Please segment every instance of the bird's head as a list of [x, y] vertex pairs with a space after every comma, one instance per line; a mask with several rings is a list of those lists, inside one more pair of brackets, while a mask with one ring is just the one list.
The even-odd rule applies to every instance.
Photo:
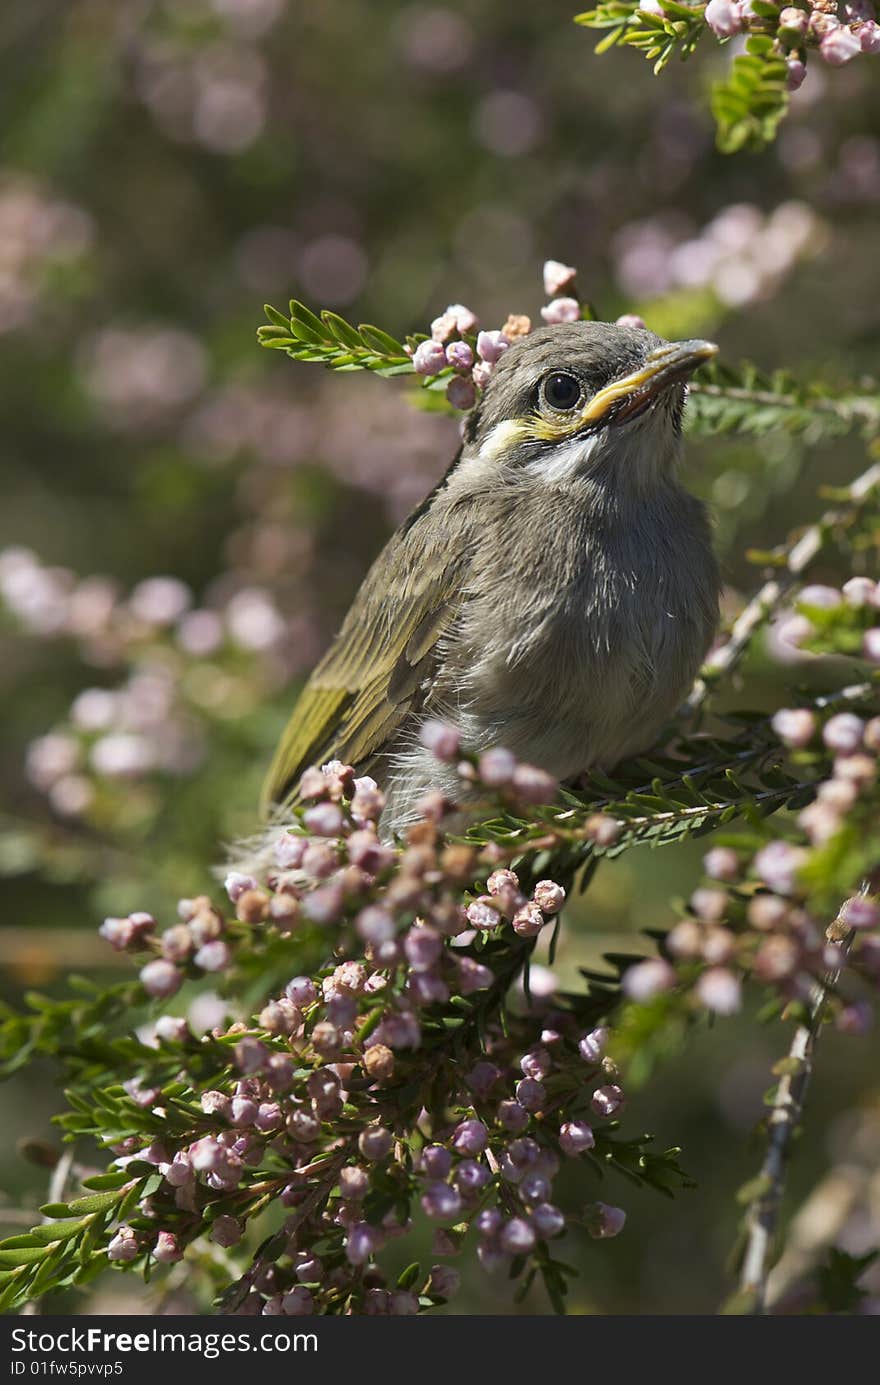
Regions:
[[687, 380], [697, 367], [717, 354], [717, 347], [701, 339], [669, 343], [646, 329], [596, 322], [581, 322], [543, 327], [512, 344], [502, 355], [468, 426], [467, 449], [482, 462], [537, 473], [554, 482], [604, 472], [638, 486], [671, 466], [678, 454]]

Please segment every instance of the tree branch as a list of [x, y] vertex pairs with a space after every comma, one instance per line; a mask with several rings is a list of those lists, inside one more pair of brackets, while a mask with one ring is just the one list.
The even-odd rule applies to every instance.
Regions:
[[[749, 1211], [747, 1237], [740, 1277], [739, 1312], [763, 1316], [766, 1311], [767, 1280], [771, 1266], [770, 1258], [785, 1190], [785, 1177], [791, 1144], [800, 1123], [812, 1074], [819, 1031], [823, 1021], [829, 993], [837, 983], [842, 968], [838, 968], [827, 975], [814, 989], [807, 1022], [797, 1027], [787, 1056], [792, 1071], [785, 1071], [780, 1079], [768, 1119], [768, 1144], [758, 1180], [760, 1190]], [[845, 957], [851, 946], [854, 934], [850, 932], [840, 943]]]

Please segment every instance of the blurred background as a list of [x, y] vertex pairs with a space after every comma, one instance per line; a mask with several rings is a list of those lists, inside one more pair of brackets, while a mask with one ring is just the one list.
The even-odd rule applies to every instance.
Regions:
[[[421, 329], [451, 301], [466, 302], [490, 328], [514, 311], [539, 316], [541, 263], [549, 256], [579, 266], [579, 285], [604, 318], [636, 310], [662, 335], [712, 335], [727, 357], [833, 380], [876, 371], [880, 321], [876, 248], [880, 195], [880, 84], [869, 59], [836, 73], [813, 63], [776, 146], [761, 156], [721, 157], [714, 149], [707, 91], [730, 56], [715, 45], [657, 79], [633, 50], [594, 57], [590, 32], [573, 27], [574, 0], [537, 5], [269, 0], [9, 0], [0, 13], [0, 561], [0, 753], [5, 791], [0, 830], [2, 996], [8, 1001], [32, 986], [57, 993], [72, 970], [98, 975], [129, 966], [96, 939], [101, 917], [143, 907], [166, 919], [179, 896], [204, 890], [225, 843], [253, 827], [258, 786], [299, 681], [325, 646], [381, 542], [445, 467], [457, 443], [457, 420], [417, 410], [400, 382], [329, 374], [256, 347], [264, 300], [283, 307], [291, 295], [398, 334]], [[695, 1036], [634, 1101], [630, 1122], [684, 1148], [683, 1162], [699, 1186], [668, 1205], [654, 1194], [571, 1183], [569, 1197], [622, 1199], [630, 1211], [626, 1234], [609, 1244], [572, 1243], [564, 1256], [584, 1270], [571, 1305], [579, 1313], [713, 1313], [729, 1287], [726, 1265], [738, 1218], [735, 1194], [760, 1159], [748, 1137], [788, 1035], [744, 1018]], [[713, 507], [731, 606], [759, 580], [743, 551], [775, 542], [817, 512], [816, 487], [853, 478], [863, 464], [857, 440], [808, 451], [801, 440], [778, 437], [689, 447], [688, 481]], [[872, 1040], [829, 1038], [791, 1186], [795, 1196], [856, 1168], [859, 1193], [843, 1205], [840, 1244], [863, 1250], [868, 1203], [878, 1215], [880, 1118], [869, 1074]], [[570, 910], [555, 970], [567, 981], [627, 933], [668, 922], [699, 874], [700, 845], [653, 852], [641, 849], [600, 872], [591, 891]], [[0, 1090], [0, 1218], [8, 1235], [45, 1199], [45, 1172], [22, 1161], [16, 1142], [51, 1132], [56, 1074], [32, 1070]], [[760, 707], [781, 684], [807, 676], [756, 655], [739, 699]], [[457, 1312], [511, 1312], [506, 1286], [470, 1270]], [[135, 1310], [128, 1280], [107, 1276], [91, 1307]], [[524, 1311], [549, 1311], [537, 1290]]]

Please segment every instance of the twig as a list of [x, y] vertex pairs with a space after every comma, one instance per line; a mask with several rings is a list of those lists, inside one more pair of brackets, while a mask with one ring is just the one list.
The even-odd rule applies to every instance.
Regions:
[[[785, 1173], [791, 1144], [800, 1122], [812, 1074], [816, 1045], [829, 994], [839, 979], [842, 966], [827, 974], [815, 988], [811, 1000], [808, 1021], [797, 1028], [787, 1056], [794, 1071], [784, 1073], [780, 1079], [768, 1118], [768, 1143], [758, 1181], [761, 1188], [750, 1209], [747, 1228], [747, 1238], [740, 1278], [740, 1293], [751, 1315], [764, 1315], [766, 1308], [767, 1278], [770, 1270], [770, 1255], [785, 1189]], [[840, 943], [845, 958], [851, 946], [854, 934], [850, 932]]]
[[699, 396], [722, 399], [780, 409], [829, 415], [839, 418], [846, 423], [861, 419], [872, 424], [880, 420], [880, 409], [875, 398], [868, 396], [845, 396], [837, 399], [819, 397], [802, 399], [793, 394], [778, 393], [772, 390], [756, 389], [694, 381], [689, 385], [689, 396]]
[[785, 556], [783, 572], [767, 580], [736, 618], [727, 642], [711, 654], [682, 709], [685, 716], [694, 713], [702, 706], [712, 685], [738, 665], [756, 632], [762, 628], [825, 546], [830, 535], [837, 526], [853, 518], [880, 487], [880, 464], [875, 463], [848, 487], [847, 505], [828, 511], [793, 543]]

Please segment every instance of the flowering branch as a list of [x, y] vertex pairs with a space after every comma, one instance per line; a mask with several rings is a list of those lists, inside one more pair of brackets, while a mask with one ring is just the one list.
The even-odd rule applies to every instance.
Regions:
[[808, 57], [815, 53], [830, 66], [841, 67], [859, 55], [880, 54], [880, 30], [871, 0], [808, 0], [802, 4], [781, 6], [770, 0], [710, 0], [687, 6], [672, 0], [602, 0], [597, 6], [574, 17], [577, 25], [606, 31], [595, 50], [599, 54], [618, 44], [641, 50], [658, 74], [676, 54], [683, 59], [690, 57], [708, 30], [723, 46], [738, 35], [745, 35], [745, 50], [734, 57], [728, 78], [713, 85], [711, 103], [717, 129], [718, 146], [724, 153], [759, 149], [773, 140], [788, 109], [789, 94], [799, 88], [807, 74]]
[[[698, 710], [718, 680], [734, 671], [749, 648], [755, 635], [769, 623], [816, 559], [833, 541], [840, 530], [854, 524], [865, 507], [876, 500], [880, 486], [880, 464], [874, 463], [838, 495], [838, 499], [847, 502], [828, 511], [816, 522], [772, 554], [774, 566], [783, 568], [780, 575], [769, 578], [736, 617], [726, 642], [713, 651], [687, 699], [684, 710], [689, 713]], [[807, 591], [804, 604], [810, 604]]]
[[[867, 668], [880, 663], [880, 588], [855, 576], [842, 586], [801, 590], [797, 640], [816, 654], [856, 655], [867, 666], [859, 684], [765, 715], [738, 714], [712, 735], [676, 728], [665, 748], [566, 788], [499, 747], [473, 755], [451, 727], [428, 722], [421, 737], [438, 760], [457, 769], [468, 822], [438, 792], [425, 796], [418, 819], [394, 846], [378, 835], [384, 797], [378, 784], [337, 761], [306, 771], [290, 821], [226, 877], [227, 903], [187, 897], [164, 929], [145, 911], [105, 920], [100, 934], [115, 951], [140, 955], [138, 978], [107, 989], [76, 981], [73, 999], [28, 998], [25, 1011], [1, 1016], [0, 1059], [13, 1072], [36, 1054], [54, 1056], [70, 1076], [67, 1110], [57, 1119], [68, 1141], [89, 1140], [111, 1158], [106, 1172], [85, 1180], [83, 1196], [46, 1204], [45, 1223], [0, 1245], [0, 1305], [12, 1308], [66, 1283], [84, 1283], [109, 1264], [144, 1274], [182, 1262], [224, 1312], [278, 1314], [416, 1313], [449, 1300], [459, 1277], [448, 1261], [472, 1232], [484, 1269], [505, 1268], [520, 1295], [539, 1280], [556, 1312], [564, 1310], [569, 1270], [554, 1248], [566, 1228], [604, 1239], [622, 1231], [626, 1210], [600, 1199], [562, 1208], [553, 1187], [563, 1160], [578, 1160], [586, 1177], [613, 1174], [668, 1194], [687, 1181], [674, 1150], [620, 1133], [627, 1092], [700, 1016], [734, 1014], [748, 985], [769, 993], [772, 1012], [800, 1012], [828, 971], [880, 982], [880, 909], [872, 898], [847, 901], [848, 921], [860, 934], [851, 956], [819, 935], [812, 921], [876, 867], [878, 688]], [[701, 883], [651, 957], [614, 952], [584, 990], [566, 991], [534, 961], [537, 940], [548, 937], [551, 965], [567, 890], [624, 851], [713, 832]], [[263, 344], [334, 369], [413, 377], [451, 407], [469, 408], [511, 341], [532, 329], [522, 314], [487, 332], [466, 306], [454, 304], [407, 342], [292, 303], [290, 318], [269, 309]], [[695, 383], [693, 409], [697, 432], [795, 430], [811, 439], [855, 426], [877, 429], [877, 391], [844, 390], [833, 396], [744, 370], [711, 373]], [[736, 625], [714, 678], [733, 671], [752, 637], [833, 538], [849, 553], [871, 542], [869, 507], [877, 492], [877, 466], [836, 497], [837, 508], [769, 559], [782, 570]], [[166, 585], [137, 591], [105, 620], [109, 630], [186, 668], [198, 666], [208, 613], [184, 613], [180, 592]], [[433, 1227], [435, 1264], [390, 1277], [382, 1252], [421, 1218]], [[573, 268], [551, 261], [544, 268], [545, 322], [575, 321], [592, 313], [577, 298]], [[71, 747], [55, 744], [34, 760], [50, 788], [71, 776]], [[99, 740], [115, 714], [105, 695], [77, 708], [76, 724]], [[838, 986], [824, 986], [826, 1012], [851, 1033], [863, 1017]], [[21, 554], [3, 568], [13, 607], [21, 588]], [[211, 620], [210, 657], [220, 655], [229, 613]]]
[[690, 385], [686, 425], [689, 432], [702, 436], [731, 434], [758, 435], [775, 429], [805, 436], [807, 443], [814, 444], [841, 435], [858, 426], [869, 439], [880, 432], [880, 388], [875, 386], [856, 390], [846, 386], [836, 388], [824, 382], [803, 386], [785, 371], [767, 375], [748, 363], [736, 369], [721, 363], [714, 362], [702, 368]]

